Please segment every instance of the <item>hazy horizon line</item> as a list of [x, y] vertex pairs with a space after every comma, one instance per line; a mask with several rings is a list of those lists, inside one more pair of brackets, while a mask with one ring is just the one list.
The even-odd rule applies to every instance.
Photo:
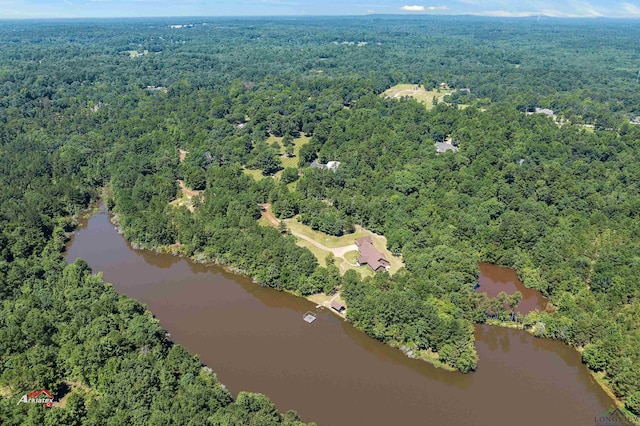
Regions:
[[54, 21], [73, 20], [96, 19], [108, 20], [131, 19], [177, 19], [222, 18], [247, 19], [258, 18], [314, 18], [381, 17], [424, 18], [429, 18], [466, 17], [504, 20], [508, 19], [527, 20], [535, 19], [566, 20], [639, 20], [640, 16], [558, 16], [542, 14], [518, 15], [509, 16], [503, 15], [496, 15], [476, 13], [453, 14], [455, 13], [444, 14], [422, 13], [423, 14], [401, 13], [363, 13], [359, 14], [351, 14], [337, 15], [329, 14], [325, 15], [319, 14], [279, 14], [233, 15], [162, 15], [114, 16], [85, 16], [81, 17], [73, 16], [64, 17], [56, 16], [28, 17], [0, 17], [0, 21], [11, 21], [48, 20]]

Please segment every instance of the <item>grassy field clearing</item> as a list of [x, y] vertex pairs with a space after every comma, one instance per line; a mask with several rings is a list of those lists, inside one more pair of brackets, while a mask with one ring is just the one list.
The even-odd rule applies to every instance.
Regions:
[[438, 102], [443, 102], [444, 96], [451, 94], [451, 89], [436, 89], [427, 91], [423, 86], [412, 84], [398, 84], [386, 90], [383, 95], [393, 98], [401, 98], [406, 96], [411, 97], [424, 104], [428, 110], [429, 109], [433, 108], [433, 99], [435, 96]]
[[[320, 265], [326, 267], [326, 256], [331, 253], [330, 249], [339, 249], [354, 244], [355, 239], [364, 236], [371, 236], [374, 246], [390, 261], [390, 267], [389, 271], [392, 275], [404, 266], [401, 258], [393, 255], [386, 247], [387, 243], [386, 238], [356, 225], [356, 232], [338, 237], [333, 236], [317, 231], [312, 230], [311, 228], [297, 221], [297, 217], [285, 220], [288, 229], [294, 234], [302, 235], [325, 247], [327, 251], [312, 243], [301, 238], [298, 238], [296, 244], [301, 247], [305, 247], [309, 249], [317, 259]], [[356, 249], [345, 253], [344, 258], [335, 256], [335, 263], [343, 274], [350, 269], [355, 270], [364, 277], [369, 276], [373, 276], [374, 272], [366, 265], [362, 266], [356, 264], [360, 253]], [[264, 226], [276, 226], [263, 217], [258, 222]]]
[[130, 58], [136, 58], [140, 56], [148, 55], [149, 54], [148, 50], [144, 50], [141, 52], [140, 52], [136, 50], [130, 50], [126, 52], [129, 54]]
[[284, 220], [288, 228], [289, 229], [312, 239], [317, 242], [329, 248], [338, 248], [354, 244], [354, 239], [367, 235], [367, 231], [360, 227], [356, 227], [356, 232], [338, 237], [326, 234], [319, 231], [315, 231], [308, 226], [297, 221], [297, 218]]
[[[283, 168], [289, 168], [287, 167], [297, 168], [300, 148], [310, 140], [310, 137], [303, 134], [299, 137], [294, 139], [293, 157], [287, 157], [285, 154], [285, 148], [282, 144], [282, 137], [276, 137], [272, 135], [265, 141], [269, 146], [273, 146], [274, 142], [277, 142], [280, 154], [279, 158]], [[257, 169], [247, 169], [243, 169], [244, 173], [250, 176], [257, 181], [267, 177], [263, 175], [261, 170]], [[274, 175], [276, 179], [280, 179], [280, 178], [284, 170], [280, 170]], [[292, 183], [290, 189], [295, 188], [295, 183]]]
[[251, 169], [243, 168], [243, 172], [249, 176], [251, 176], [254, 180], [259, 181], [267, 177], [263, 175], [261, 170], [257, 169]]
[[357, 259], [358, 259], [360, 255], [358, 251], [352, 251], [345, 253], [345, 260], [350, 263], [353, 264], [357, 263]]

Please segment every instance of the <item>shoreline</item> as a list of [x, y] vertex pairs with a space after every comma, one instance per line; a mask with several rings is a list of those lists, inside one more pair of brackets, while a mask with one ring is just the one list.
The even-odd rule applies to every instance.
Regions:
[[[605, 375], [601, 372], [596, 372], [590, 369], [585, 364], [585, 367], [593, 381], [598, 384], [601, 389], [610, 397], [617, 408], [621, 409], [625, 409], [625, 404], [623, 400], [616, 396], [612, 388], [608, 382]], [[539, 337], [534, 334], [532, 328], [525, 328], [523, 324], [519, 323], [511, 323], [498, 320], [489, 319], [484, 323], [487, 325], [504, 328], [521, 330], [537, 338], [550, 339], [546, 337]], [[568, 344], [562, 340], [562, 342], [566, 345], [574, 349], [581, 356], [583, 348]], [[634, 424], [640, 425], [640, 421]]]
[[[147, 250], [189, 259], [195, 263], [207, 266], [215, 266], [220, 267], [229, 272], [251, 278], [255, 284], [260, 284], [248, 272], [228, 264], [219, 263], [215, 260], [205, 260], [197, 254], [190, 256], [182, 251], [183, 246], [178, 243], [167, 246], [161, 246], [149, 248], [125, 239], [134, 250]], [[454, 372], [458, 370], [438, 360], [438, 354], [425, 350], [414, 351], [411, 347], [399, 345], [395, 342], [382, 342], [401, 351], [408, 358], [421, 360], [433, 366], [447, 371]], [[606, 377], [600, 377], [600, 374], [591, 370], [585, 366], [591, 377], [612, 400], [617, 408], [624, 408], [624, 401], [617, 397], [611, 387], [606, 381]], [[318, 303], [317, 296], [323, 293], [307, 296], [303, 296], [287, 290], [274, 288], [274, 290], [282, 291], [307, 300], [330, 311], [337, 316], [345, 321], [350, 322], [346, 315], [342, 315], [330, 308]], [[511, 324], [503, 321], [488, 319], [485, 324], [498, 327], [522, 330], [536, 337], [531, 329], [527, 329], [520, 323]], [[116, 227], [119, 234], [124, 236], [124, 232], [120, 226], [117, 215], [108, 210], [105, 205], [104, 212], [110, 215], [109, 220]], [[86, 216], [90, 210], [93, 216], [103, 203], [99, 201], [95, 207], [90, 206], [81, 214]], [[580, 348], [569, 345], [580, 354]], [[355, 327], [361, 332], [371, 338], [367, 333]]]
[[[182, 250], [183, 246], [178, 243], [166, 246], [148, 247], [130, 241], [124, 238], [124, 232], [119, 223], [118, 218], [118, 214], [110, 211], [105, 207], [104, 211], [110, 216], [109, 221], [115, 226], [117, 231], [131, 246], [135, 250], [146, 250], [188, 259], [192, 262], [206, 266], [215, 266], [220, 267], [226, 271], [246, 277], [250, 278], [256, 284], [260, 284], [248, 272], [228, 264], [219, 263], [215, 260], [207, 260], [198, 257], [198, 253], [190, 256]], [[458, 371], [457, 369], [446, 364], [440, 361], [438, 354], [427, 350], [415, 350], [407, 346], [400, 345], [396, 342], [381, 342], [391, 347], [400, 350], [406, 357], [423, 361], [437, 368], [452, 372]], [[288, 290], [274, 288], [275, 291], [282, 291], [307, 300], [316, 304], [316, 308], [319, 306], [325, 308], [343, 320], [352, 324], [346, 316], [335, 311], [331, 308], [323, 305], [312, 298], [324, 293], [318, 293], [313, 295], [305, 296], [300, 295]], [[359, 331], [363, 333], [370, 338], [374, 339], [363, 331], [354, 326]]]

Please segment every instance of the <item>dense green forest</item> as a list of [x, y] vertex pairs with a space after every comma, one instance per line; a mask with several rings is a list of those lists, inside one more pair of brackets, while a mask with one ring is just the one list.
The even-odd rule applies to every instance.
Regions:
[[[640, 276], [640, 128], [632, 123], [640, 113], [638, 86], [640, 24], [631, 21], [526, 19], [368, 17], [364, 18], [215, 19], [181, 20], [194, 26], [171, 29], [169, 20], [3, 22], [0, 31], [0, 208], [0, 283], [1, 311], [0, 416], [13, 424], [31, 422], [165, 424], [169, 423], [262, 424], [298, 422], [295, 412], [282, 415], [261, 395], [240, 394], [236, 400], [188, 352], [167, 342], [161, 329], [141, 305], [115, 293], [80, 262], [66, 267], [61, 257], [65, 233], [73, 228], [73, 217], [104, 189], [128, 239], [148, 248], [178, 243], [187, 255], [237, 267], [264, 285], [305, 295], [340, 288], [348, 304], [348, 320], [373, 337], [392, 344], [438, 353], [441, 361], [466, 373], [477, 366], [472, 323], [487, 321], [488, 312], [510, 320], [510, 312], [473, 291], [480, 261], [515, 267], [525, 283], [550, 298], [551, 309], [515, 319], [540, 336], [559, 339], [579, 348], [589, 369], [605, 372], [607, 381], [630, 410], [640, 414], [640, 288], [636, 277]], [[336, 265], [319, 266], [314, 255], [274, 228], [259, 226], [259, 204], [269, 202], [281, 219], [297, 215], [316, 228], [338, 236], [360, 224], [387, 237], [390, 251], [402, 256], [407, 267], [391, 277], [385, 272], [363, 280], [352, 270], [341, 276]], [[4, 395], [46, 386], [56, 388], [64, 381], [82, 382], [91, 391], [78, 393], [65, 411], [16, 405]], [[398, 82], [434, 88], [445, 81], [454, 91], [431, 110], [412, 99], [389, 99], [379, 95]], [[279, 147], [266, 142], [269, 136], [296, 138], [303, 134], [311, 138], [299, 151], [298, 168], [287, 168], [279, 179], [269, 177], [283, 168]], [[177, 178], [203, 193], [193, 212], [168, 204], [178, 196]], [[460, 151], [435, 154], [434, 141], [452, 140]], [[342, 162], [336, 172], [308, 167], [314, 160]], [[528, 112], [537, 107], [554, 109], [557, 120]], [[129, 397], [116, 401], [107, 396], [125, 389]], [[259, 169], [266, 178], [255, 180], [245, 169]], [[179, 163], [178, 148], [190, 152]]]

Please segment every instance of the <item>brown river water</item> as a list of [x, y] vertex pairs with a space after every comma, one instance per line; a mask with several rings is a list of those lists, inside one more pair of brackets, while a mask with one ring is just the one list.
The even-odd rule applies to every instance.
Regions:
[[476, 291], [487, 293], [487, 296], [492, 298], [497, 296], [502, 291], [511, 294], [520, 291], [523, 297], [515, 310], [522, 314], [526, 314], [536, 309], [543, 312], [546, 308], [547, 300], [542, 294], [535, 290], [527, 288], [519, 279], [515, 270], [484, 263], [478, 265], [480, 273], [478, 283], [480, 286]]
[[[317, 320], [310, 325], [302, 320], [303, 313], [316, 307], [307, 300], [255, 284], [248, 278], [214, 267], [206, 267], [178, 257], [133, 249], [115, 230], [103, 212], [82, 223], [67, 249], [67, 260], [84, 259], [120, 292], [145, 303], [171, 335], [172, 340], [199, 355], [234, 395], [241, 390], [265, 393], [281, 411], [295, 408], [305, 421], [314, 421], [321, 425], [537, 425], [594, 426], [594, 419], [614, 403], [592, 379], [576, 351], [560, 342], [535, 338], [522, 331], [481, 325], [476, 327], [476, 346], [480, 359], [477, 371], [467, 375], [438, 369], [422, 361], [409, 359], [399, 351], [369, 337], [327, 310], [319, 310]], [[491, 268], [484, 268], [482, 274], [491, 273]]]

